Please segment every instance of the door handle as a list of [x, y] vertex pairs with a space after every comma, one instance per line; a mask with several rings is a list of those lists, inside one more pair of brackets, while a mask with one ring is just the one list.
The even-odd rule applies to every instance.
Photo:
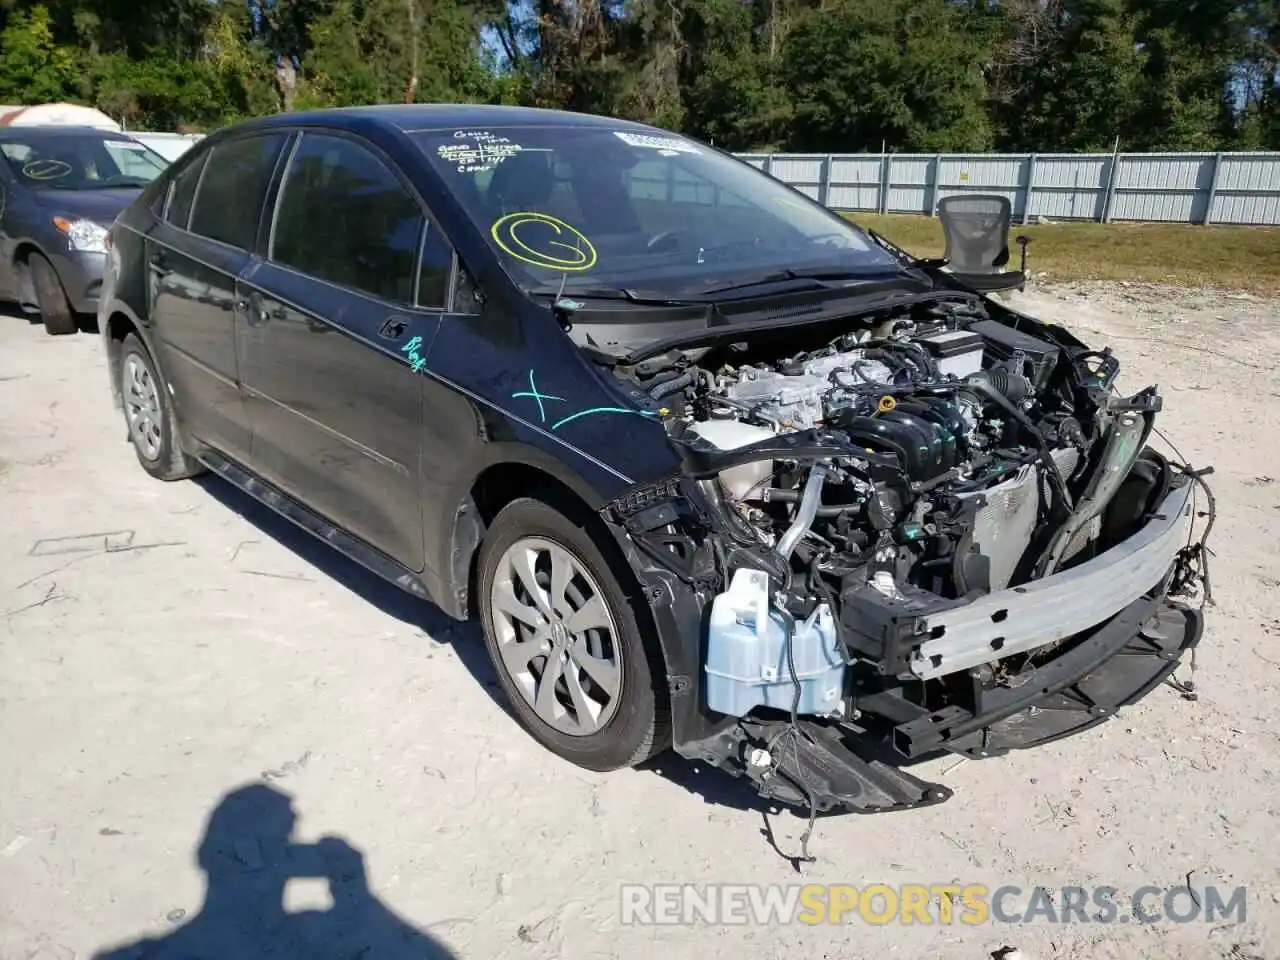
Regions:
[[387, 319], [383, 324], [379, 330], [379, 336], [384, 339], [393, 340], [399, 339], [406, 332], [408, 325], [408, 321], [402, 317], [393, 316]]
[[154, 253], [149, 260], [149, 267], [153, 272], [162, 277], [170, 275], [173, 271], [168, 266], [167, 259], [163, 253]]

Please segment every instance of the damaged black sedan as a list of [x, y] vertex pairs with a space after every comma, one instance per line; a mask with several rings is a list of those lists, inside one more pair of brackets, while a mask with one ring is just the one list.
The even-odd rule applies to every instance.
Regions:
[[510, 108], [399, 106], [283, 115], [222, 130], [181, 159], [114, 225], [100, 318], [115, 394], [142, 467], [162, 480], [213, 470], [370, 569], [459, 619], [478, 617], [502, 687], [527, 731], [561, 757], [599, 771], [636, 764], [666, 749], [751, 779], [764, 796], [814, 809], [894, 810], [944, 801], [951, 791], [910, 774], [911, 762], [947, 751], [980, 758], [1082, 732], [1164, 683], [1201, 637], [1210, 500], [1200, 473], [1151, 445], [1162, 401], [1155, 387], [1122, 393], [1116, 356], [965, 288], [938, 263], [918, 261], [745, 163], [685, 137], [614, 119]]

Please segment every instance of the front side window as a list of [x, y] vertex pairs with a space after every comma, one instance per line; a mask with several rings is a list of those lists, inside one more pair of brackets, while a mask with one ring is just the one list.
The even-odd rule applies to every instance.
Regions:
[[280, 151], [287, 137], [282, 132], [229, 140], [214, 147], [205, 163], [206, 168], [200, 182], [190, 222], [190, 232], [248, 251], [255, 249], [258, 227], [264, 202]]
[[270, 259], [314, 277], [384, 299], [409, 304], [414, 302], [420, 250], [425, 250], [421, 278], [423, 306], [442, 306], [443, 283], [426, 261], [436, 247], [433, 227], [423, 239], [427, 221], [420, 205], [389, 167], [374, 152], [343, 136], [305, 133], [295, 151], [286, 174], [277, 207]]
[[411, 134], [445, 185], [459, 199], [473, 224], [515, 280], [529, 293], [606, 287], [652, 291], [672, 296], [699, 294], [788, 270], [829, 271], [868, 276], [900, 271], [897, 262], [854, 225], [753, 167], [678, 135], [639, 132], [633, 127], [585, 124], [418, 131]]
[[29, 133], [8, 133], [0, 146], [0, 155], [17, 182], [35, 190], [70, 190], [81, 191], [145, 187], [158, 177], [168, 165], [164, 158], [144, 145], [135, 141], [93, 133], [34, 129]]

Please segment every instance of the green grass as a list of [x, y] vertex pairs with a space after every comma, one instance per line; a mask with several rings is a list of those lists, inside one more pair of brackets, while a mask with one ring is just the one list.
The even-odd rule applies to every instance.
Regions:
[[[1016, 269], [1020, 252], [1012, 239], [1021, 233], [1033, 238], [1029, 250], [1029, 269], [1033, 275], [1045, 272], [1050, 280], [1126, 280], [1194, 287], [1207, 286], [1269, 294], [1280, 293], [1280, 228], [1229, 226], [1201, 226], [1177, 224], [1062, 223], [1046, 225], [1014, 226], [1010, 232], [1012, 267]], [[844, 215], [865, 228], [872, 229], [918, 257], [941, 257], [944, 244], [940, 221], [922, 216], [849, 213]]]

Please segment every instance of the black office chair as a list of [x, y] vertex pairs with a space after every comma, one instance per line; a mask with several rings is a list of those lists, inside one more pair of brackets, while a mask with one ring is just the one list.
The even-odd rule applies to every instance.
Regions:
[[938, 204], [938, 214], [944, 231], [945, 245], [944, 259], [950, 272], [962, 283], [980, 292], [992, 292], [1011, 289], [1026, 289], [1028, 236], [1019, 235], [1016, 239], [1021, 249], [1021, 265], [1018, 271], [1004, 270], [1010, 259], [1008, 236], [1012, 220], [1012, 205], [1007, 197], [996, 195], [958, 195], [942, 198]]

